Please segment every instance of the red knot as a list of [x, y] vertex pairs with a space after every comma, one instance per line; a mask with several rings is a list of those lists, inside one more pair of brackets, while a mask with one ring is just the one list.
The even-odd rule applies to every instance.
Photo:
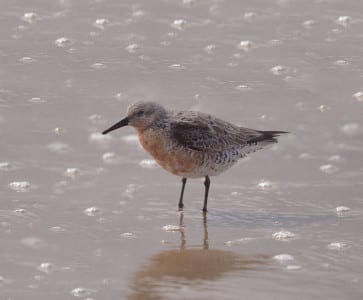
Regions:
[[145, 150], [151, 154], [161, 167], [182, 178], [182, 187], [178, 205], [179, 209], [183, 208], [183, 196], [187, 178], [197, 178], [204, 177], [205, 189], [203, 211], [206, 212], [210, 180], [209, 176], [215, 176], [227, 170], [241, 158], [264, 147], [269, 144], [277, 142], [276, 136], [288, 132], [280, 131], [263, 131], [237, 126], [208, 114], [195, 111], [184, 111], [176, 112], [166, 109], [158, 103], [150, 102], [137, 102], [129, 106], [126, 117], [103, 132], [104, 134], [127, 125], [133, 126], [137, 131], [140, 142]]

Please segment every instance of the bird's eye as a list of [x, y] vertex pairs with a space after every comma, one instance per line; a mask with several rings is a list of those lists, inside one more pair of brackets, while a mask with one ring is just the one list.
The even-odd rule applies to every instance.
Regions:
[[140, 111], [139, 111], [135, 114], [138, 116], [140, 116], [144, 114], [144, 111], [142, 110]]

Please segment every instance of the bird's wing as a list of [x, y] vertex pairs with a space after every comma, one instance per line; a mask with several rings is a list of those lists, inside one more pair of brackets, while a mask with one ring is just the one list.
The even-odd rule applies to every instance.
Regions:
[[212, 152], [221, 151], [236, 148], [242, 148], [246, 146], [250, 146], [253, 143], [257, 143], [267, 138], [262, 132], [251, 129], [239, 127], [210, 115], [198, 112], [188, 111], [180, 112], [173, 116], [173, 120], [171, 123], [171, 137], [178, 143], [183, 146], [194, 150]]

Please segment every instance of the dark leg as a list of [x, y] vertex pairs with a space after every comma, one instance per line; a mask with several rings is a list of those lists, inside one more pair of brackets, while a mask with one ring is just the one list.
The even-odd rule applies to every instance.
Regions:
[[184, 190], [187, 179], [188, 178], [183, 177], [182, 180], [182, 187], [179, 201], [178, 205], [179, 209], [182, 209], [184, 207], [183, 200]]
[[206, 213], [207, 211], [207, 206], [208, 194], [210, 185], [210, 181], [209, 176], [206, 176], [205, 179], [204, 183], [205, 187], [205, 194], [204, 201], [203, 212]]

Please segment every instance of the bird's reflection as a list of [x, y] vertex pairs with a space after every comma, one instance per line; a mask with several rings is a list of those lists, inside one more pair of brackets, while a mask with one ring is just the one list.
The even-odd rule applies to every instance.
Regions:
[[196, 288], [204, 282], [217, 281], [227, 274], [235, 272], [236, 276], [240, 276], [239, 272], [243, 272], [260, 269], [267, 265], [269, 257], [265, 255], [245, 256], [229, 251], [209, 248], [207, 220], [205, 215], [203, 219], [203, 226], [204, 232], [202, 245], [195, 247], [187, 247], [186, 235], [184, 230], [183, 213], [180, 213], [180, 231], [181, 241], [179, 249], [167, 250], [151, 257], [149, 261], [134, 275], [131, 285], [131, 293], [129, 296], [129, 300], [170, 299], [170, 295], [175, 293], [185, 286]]

